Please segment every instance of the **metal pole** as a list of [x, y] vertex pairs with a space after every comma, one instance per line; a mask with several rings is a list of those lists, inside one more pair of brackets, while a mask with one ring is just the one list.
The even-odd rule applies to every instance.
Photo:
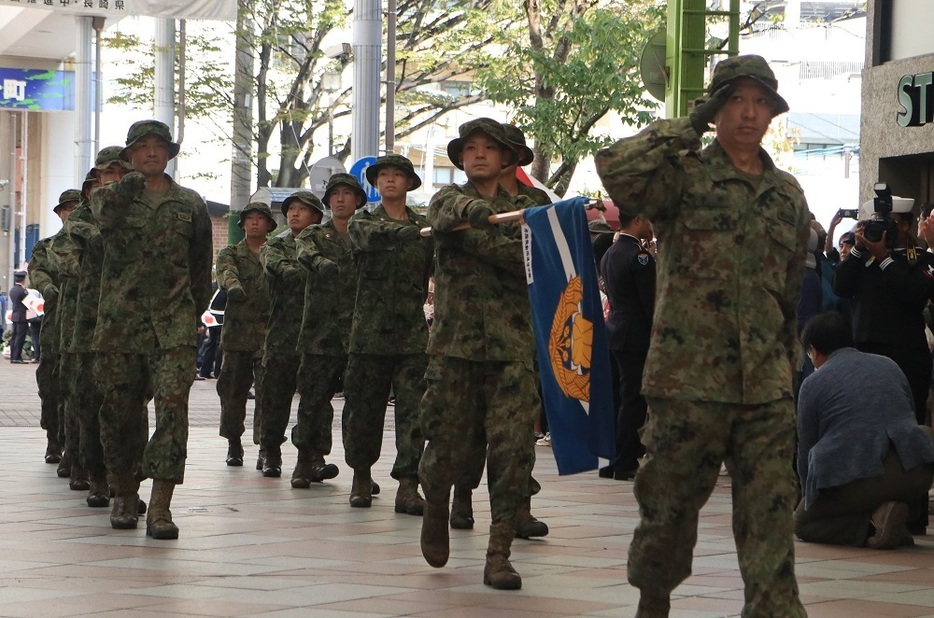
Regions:
[[79, 187], [91, 165], [91, 150], [92, 146], [91, 135], [92, 109], [92, 28], [93, 16], [76, 16], [77, 39], [76, 43], [75, 108], [75, 138], [74, 181]]
[[388, 0], [387, 17], [387, 49], [386, 74], [385, 151], [389, 153], [394, 152], [394, 111], [396, 83], [395, 79], [396, 35], [396, 20], [397, 4], [396, 0]]
[[26, 227], [26, 213], [28, 186], [28, 112], [21, 112], [20, 135], [20, 159], [21, 181], [20, 201], [18, 214], [20, 221], [20, 244], [18, 248], [18, 257], [17, 262], [21, 268], [25, 261]]
[[[154, 118], [166, 124], [174, 133], [175, 121], [175, 21], [171, 19], [157, 19], [156, 24], [155, 37], [156, 51], [155, 55]], [[166, 171], [170, 176], [175, 176], [177, 158], [169, 161]]]
[[354, 66], [352, 156], [354, 161], [366, 156], [375, 156], [379, 154], [379, 124], [381, 43], [381, 0], [355, 0], [354, 5], [353, 38]]
[[92, 21], [92, 25], [95, 32], [95, 68], [94, 75], [95, 93], [93, 109], [94, 117], [94, 139], [92, 153], [96, 153], [101, 148], [100, 143], [100, 119], [102, 107], [103, 90], [102, 69], [102, 34], [105, 23], [105, 18], [100, 16], [95, 16]]
[[248, 202], [251, 194], [251, 167], [253, 132], [252, 101], [252, 91], [254, 62], [253, 49], [254, 41], [253, 22], [250, 18], [250, 0], [238, 0], [234, 93], [232, 156], [231, 168], [230, 213], [241, 210]]
[[9, 186], [10, 198], [9, 202], [10, 206], [10, 231], [8, 239], [8, 256], [10, 272], [10, 277], [7, 283], [7, 291], [13, 281], [12, 272], [16, 263], [15, 258], [15, 240], [17, 224], [17, 207], [15, 201], [17, 182], [17, 123], [19, 112], [9, 112], [10, 122], [10, 163]]

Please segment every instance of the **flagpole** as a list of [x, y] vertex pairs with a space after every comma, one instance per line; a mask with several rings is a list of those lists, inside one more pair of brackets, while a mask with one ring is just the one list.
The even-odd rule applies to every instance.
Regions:
[[[517, 221], [522, 222], [525, 209], [521, 210], [511, 211], [492, 215], [488, 217], [489, 224], [498, 224]], [[594, 209], [606, 211], [606, 207], [601, 200], [592, 199], [584, 205], [585, 210]], [[467, 230], [472, 228], [469, 222], [464, 222], [449, 230], [450, 232]], [[420, 230], [421, 236], [426, 237], [432, 234], [432, 227], [425, 227]]]

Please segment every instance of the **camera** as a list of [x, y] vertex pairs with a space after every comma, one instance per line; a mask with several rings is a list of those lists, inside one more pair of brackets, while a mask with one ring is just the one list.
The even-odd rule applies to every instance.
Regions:
[[838, 209], [837, 215], [841, 218], [858, 219], [859, 213], [858, 209]]
[[874, 187], [875, 196], [873, 202], [874, 212], [870, 219], [866, 221], [862, 233], [869, 242], [879, 242], [886, 233], [887, 244], [893, 244], [896, 240], [896, 233], [895, 223], [891, 216], [893, 205], [892, 193], [886, 183], [876, 183]]

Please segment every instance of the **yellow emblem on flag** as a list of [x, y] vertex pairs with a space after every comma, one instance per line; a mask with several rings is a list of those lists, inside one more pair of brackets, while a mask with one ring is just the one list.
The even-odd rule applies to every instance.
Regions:
[[581, 276], [575, 276], [568, 283], [557, 305], [549, 339], [549, 355], [552, 367], [558, 386], [566, 396], [583, 401], [590, 401], [590, 380], [589, 375], [593, 337], [593, 324], [581, 314], [581, 305], [583, 298]]

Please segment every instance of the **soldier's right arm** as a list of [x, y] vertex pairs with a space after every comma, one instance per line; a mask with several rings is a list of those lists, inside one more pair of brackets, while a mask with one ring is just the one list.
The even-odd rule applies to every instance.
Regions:
[[400, 241], [399, 235], [401, 230], [406, 227], [412, 227], [405, 224], [383, 220], [366, 211], [362, 210], [354, 214], [348, 224], [348, 230], [354, 251], [365, 252], [371, 252], [384, 251], [396, 244]]
[[234, 246], [228, 246], [221, 250], [218, 255], [216, 262], [216, 279], [219, 287], [228, 291], [237, 288], [243, 289], [239, 277], [239, 272], [235, 258]]
[[658, 120], [634, 136], [622, 139], [609, 147], [598, 152], [595, 158], [597, 172], [610, 196], [624, 214], [644, 216], [653, 220], [667, 220], [676, 216], [681, 196], [685, 172], [679, 162], [681, 154], [685, 151], [697, 151], [700, 147], [700, 139], [692, 126], [689, 117], [668, 120]]
[[127, 212], [127, 207], [145, 189], [145, 179], [140, 172], [131, 172], [123, 177], [120, 181], [109, 184], [95, 191], [91, 197], [90, 204], [93, 215], [102, 228], [113, 228], [118, 226], [123, 220]]
[[50, 239], [44, 239], [34, 246], [28, 265], [27, 270], [31, 287], [37, 290], [45, 297], [52, 299], [58, 296], [58, 289], [51, 263], [49, 248]]
[[286, 246], [282, 239], [277, 237], [267, 242], [261, 249], [261, 260], [268, 277], [290, 284], [299, 285], [304, 285], [306, 273], [302, 267], [295, 259], [292, 248]]

